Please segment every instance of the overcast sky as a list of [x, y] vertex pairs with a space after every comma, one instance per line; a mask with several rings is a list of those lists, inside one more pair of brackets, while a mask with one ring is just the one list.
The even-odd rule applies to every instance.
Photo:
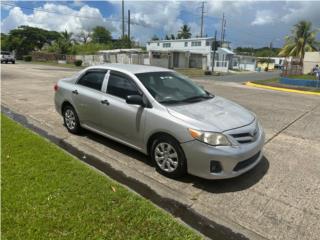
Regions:
[[[204, 22], [205, 34], [211, 37], [216, 29], [220, 38], [220, 29], [222, 14], [226, 15], [226, 40], [231, 41], [233, 47], [242, 46], [260, 47], [267, 46], [272, 42], [274, 47], [281, 47], [285, 36], [289, 34], [292, 27], [298, 20], [308, 20], [312, 22], [314, 27], [320, 28], [320, 1], [213, 1], [206, 1]], [[121, 1], [78, 1], [6, 1], [1, 3], [1, 32], [6, 33], [17, 26], [24, 25], [34, 26], [51, 30], [62, 31], [66, 30], [76, 33], [83, 31], [90, 31], [94, 26], [99, 25], [107, 27], [115, 38], [119, 37], [121, 33]], [[130, 9], [132, 22], [137, 23], [131, 26], [131, 35], [137, 40], [143, 43], [147, 41], [155, 34], [161, 37], [172, 34], [176, 34], [183, 23], [190, 25], [193, 36], [199, 35], [200, 29], [201, 1], [127, 1], [125, 3], [125, 14], [127, 19], [127, 10]]]

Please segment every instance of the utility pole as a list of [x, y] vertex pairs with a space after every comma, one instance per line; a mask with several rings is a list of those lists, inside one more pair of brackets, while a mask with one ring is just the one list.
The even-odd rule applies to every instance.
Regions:
[[223, 13], [221, 25], [221, 34], [220, 35], [221, 45], [222, 47], [223, 39], [224, 25], [224, 20], [225, 16], [224, 18], [224, 13]]
[[205, 14], [204, 9], [205, 4], [204, 0], [201, 4], [201, 26], [200, 33], [200, 37], [203, 37], [203, 30], [204, 20], [203, 22], [204, 18], [204, 12]]
[[270, 55], [270, 54], [272, 50], [273, 46], [271, 45], [273, 45], [271, 40], [269, 47], [270, 51], [269, 56], [267, 60], [267, 71], [269, 71]]
[[215, 59], [215, 57], [217, 45], [217, 32], [215, 29], [214, 41], [212, 45], [213, 51], [212, 60], [211, 62], [212, 66], [210, 67], [212, 67], [211, 71], [213, 75], [214, 71]]
[[226, 23], [226, 18], [224, 18], [223, 32], [223, 36], [222, 43], [224, 43], [225, 39]]
[[128, 10], [128, 38], [130, 42], [130, 10]]
[[125, 26], [124, 23], [125, 25], [124, 20], [124, 0], [122, 0], [122, 38], [124, 38], [125, 30]]

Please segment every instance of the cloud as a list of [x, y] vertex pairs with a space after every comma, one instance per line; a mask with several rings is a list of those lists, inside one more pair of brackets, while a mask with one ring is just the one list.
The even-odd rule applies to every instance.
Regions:
[[[132, 35], [134, 35], [136, 40], [144, 42], [148, 40], [155, 34], [161, 37], [162, 33], [170, 35], [171, 33], [176, 34], [180, 28], [184, 21], [180, 17], [180, 13], [182, 6], [182, 2], [175, 1], [157, 2], [146, 2], [148, 1], [140, 2], [135, 2], [129, 1], [125, 3], [125, 9], [130, 9], [131, 13], [131, 21], [137, 23], [148, 26], [144, 27], [136, 25], [132, 25], [131, 28]], [[121, 15], [121, 2], [111, 2], [118, 10], [119, 17]]]
[[259, 10], [256, 12], [256, 16], [254, 20], [251, 24], [252, 25], [264, 25], [274, 23], [275, 19], [276, 19], [276, 15], [270, 10]]
[[284, 5], [284, 9], [286, 9], [286, 11], [281, 18], [281, 22], [293, 24], [297, 22], [298, 20], [303, 19], [308, 20], [312, 22], [318, 27], [320, 26], [320, 11], [319, 13], [320, 6], [320, 2], [310, 2], [307, 1], [303, 2], [288, 2]]
[[29, 15], [24, 13], [20, 7], [15, 7], [10, 10], [8, 16], [1, 21], [1, 28], [2, 32], [7, 32], [21, 25], [27, 25], [46, 29], [51, 30], [62, 31], [66, 30], [71, 32], [78, 33], [82, 31], [89, 31], [94, 27], [98, 25], [104, 26], [111, 31], [115, 30], [114, 24], [107, 19], [103, 17], [99, 9], [91, 7], [87, 5], [82, 6], [79, 10], [75, 10], [65, 5], [52, 3], [46, 3], [41, 7], [37, 8]]

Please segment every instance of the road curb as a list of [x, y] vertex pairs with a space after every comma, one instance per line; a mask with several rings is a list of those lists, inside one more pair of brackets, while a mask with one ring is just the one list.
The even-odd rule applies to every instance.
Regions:
[[320, 93], [315, 92], [311, 92], [299, 90], [284, 88], [268, 86], [260, 84], [258, 84], [250, 82], [246, 82], [245, 85], [248, 86], [260, 88], [266, 89], [279, 91], [286, 92], [296, 93], [308, 95], [313, 95], [320, 96]]

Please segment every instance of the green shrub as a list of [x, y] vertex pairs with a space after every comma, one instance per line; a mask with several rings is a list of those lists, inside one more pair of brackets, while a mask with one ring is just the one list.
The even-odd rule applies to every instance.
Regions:
[[82, 64], [82, 60], [75, 60], [74, 63], [75, 66], [81, 66]]
[[29, 62], [33, 61], [32, 60], [32, 56], [31, 55], [27, 55], [23, 57], [24, 61]]

